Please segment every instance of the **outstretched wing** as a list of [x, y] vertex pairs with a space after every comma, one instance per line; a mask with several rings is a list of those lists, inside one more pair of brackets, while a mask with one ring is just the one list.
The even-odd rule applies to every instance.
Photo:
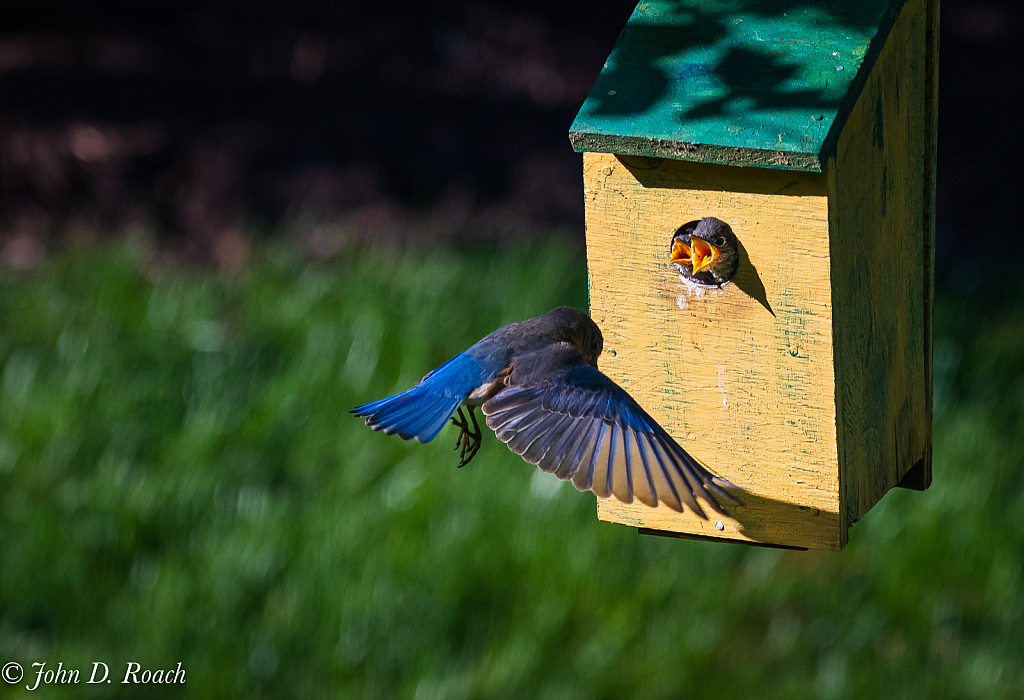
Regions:
[[515, 454], [564, 480], [571, 480], [579, 491], [591, 490], [599, 497], [613, 496], [626, 504], [636, 498], [652, 508], [660, 502], [681, 513], [684, 504], [700, 517], [707, 518], [696, 498], [701, 498], [722, 514], [719, 498], [738, 504], [739, 500], [725, 489], [734, 485], [710, 473], [688, 454], [620, 387], [594, 367], [581, 362], [566, 366], [553, 373], [543, 373], [543, 382], [535, 374], [517, 379], [515, 371], [508, 379], [511, 384], [481, 406], [488, 426]]

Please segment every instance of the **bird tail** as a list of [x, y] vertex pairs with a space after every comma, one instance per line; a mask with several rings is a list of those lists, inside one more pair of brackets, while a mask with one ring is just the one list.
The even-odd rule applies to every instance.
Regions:
[[366, 424], [374, 430], [380, 430], [389, 435], [396, 434], [405, 440], [414, 439], [421, 443], [430, 442], [440, 431], [477, 384], [478, 372], [475, 361], [463, 354], [452, 359], [426, 376], [420, 383], [408, 390], [352, 409], [351, 413], [366, 418]]

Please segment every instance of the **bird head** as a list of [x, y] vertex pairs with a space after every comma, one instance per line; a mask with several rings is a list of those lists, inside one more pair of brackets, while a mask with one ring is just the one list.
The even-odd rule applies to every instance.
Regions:
[[596, 368], [598, 359], [603, 349], [603, 337], [599, 328], [587, 314], [570, 307], [560, 307], [536, 319], [552, 329], [553, 335], [558, 339], [569, 343], [578, 350], [588, 364]]
[[726, 283], [735, 273], [739, 262], [739, 245], [738, 240], [727, 223], [713, 217], [706, 217], [698, 221], [692, 221], [680, 227], [673, 236], [670, 254], [670, 263], [674, 265], [684, 280], [708, 287], [719, 287]]

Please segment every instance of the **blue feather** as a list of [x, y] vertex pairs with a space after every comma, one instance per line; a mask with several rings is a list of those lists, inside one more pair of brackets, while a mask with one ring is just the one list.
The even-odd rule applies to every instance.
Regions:
[[387, 434], [396, 434], [405, 439], [414, 439], [422, 443], [430, 442], [437, 435], [468, 395], [481, 384], [485, 374], [478, 362], [463, 352], [430, 373], [414, 387], [398, 394], [360, 406], [352, 410], [354, 414], [366, 417], [366, 424], [376, 430], [382, 430]]

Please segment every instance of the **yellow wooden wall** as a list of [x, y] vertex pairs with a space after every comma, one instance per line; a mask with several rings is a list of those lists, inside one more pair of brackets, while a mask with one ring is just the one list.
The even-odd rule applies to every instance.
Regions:
[[[705, 522], [688, 513], [599, 499], [600, 518], [647, 528], [806, 547], [839, 548], [845, 543], [845, 528], [840, 520], [839, 476], [836, 446], [827, 182], [824, 175], [777, 170], [753, 169], [587, 153], [584, 162], [591, 314], [604, 333], [606, 349], [599, 366], [635, 397], [696, 459], [748, 491], [746, 505], [730, 510], [730, 516]], [[670, 238], [681, 223], [711, 215], [730, 223], [745, 249], [735, 283], [700, 296], [690, 294], [668, 262]]]

